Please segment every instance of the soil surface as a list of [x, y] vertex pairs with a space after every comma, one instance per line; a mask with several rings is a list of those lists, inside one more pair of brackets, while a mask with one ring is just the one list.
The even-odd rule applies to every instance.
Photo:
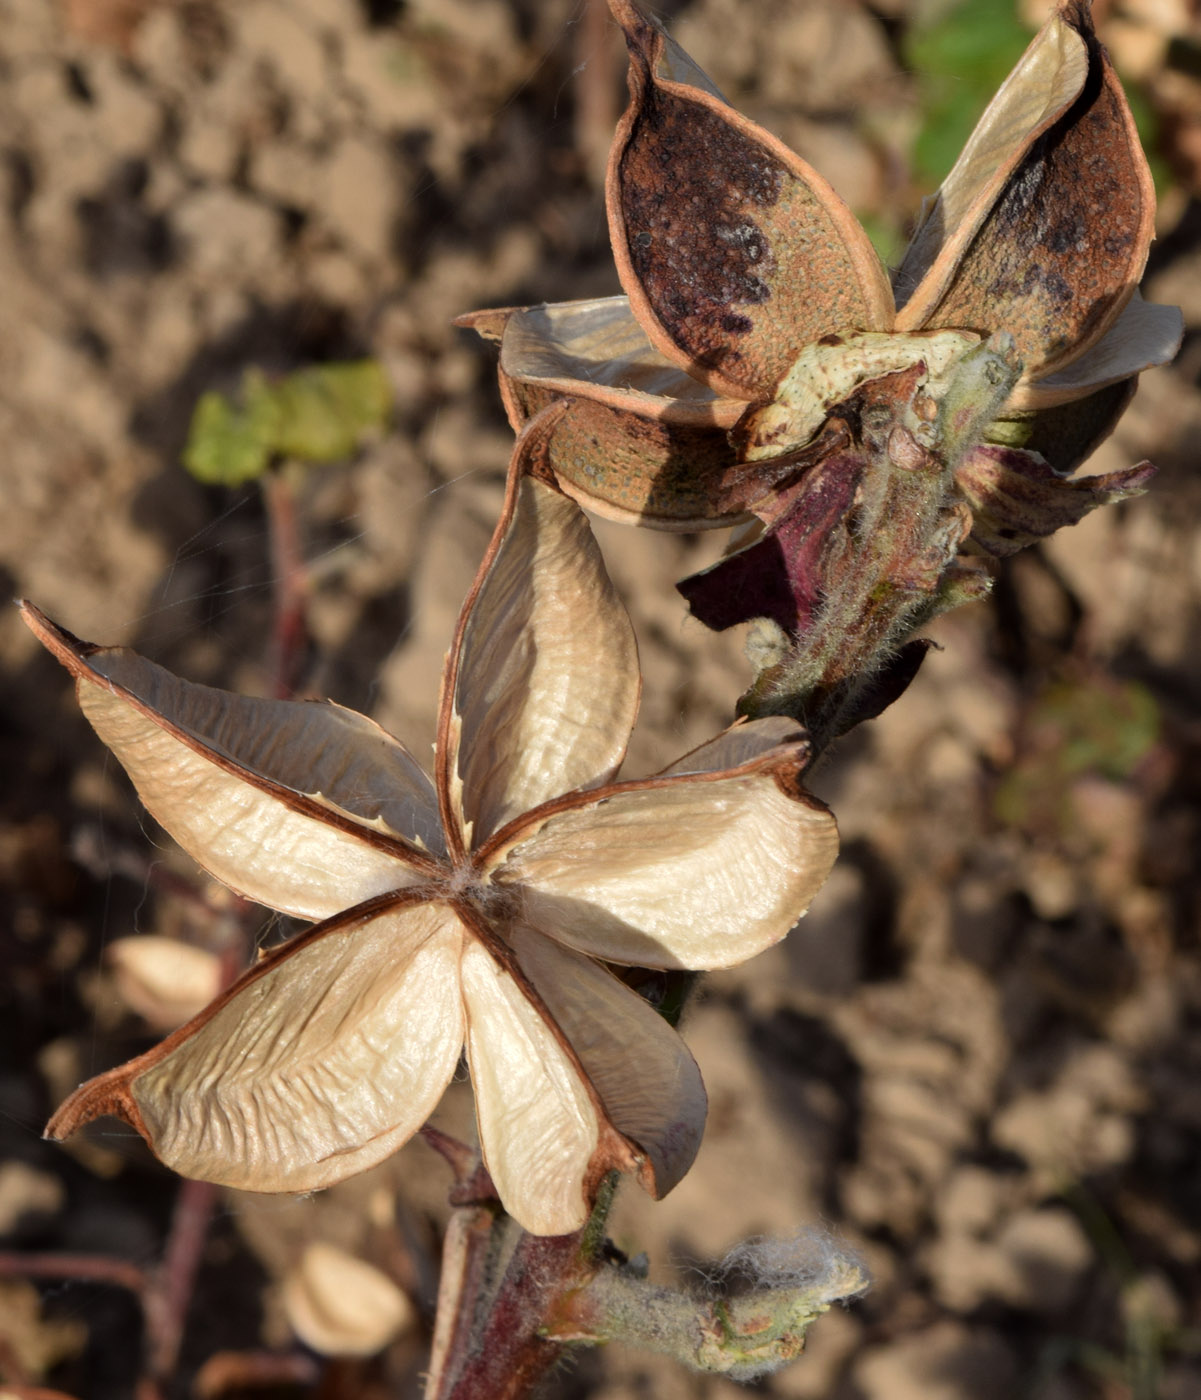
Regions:
[[[1201, 431], [1201, 105], [1189, 4], [1098, 3], [1102, 32], [1160, 122], [1161, 222], [1145, 293], [1184, 306], [1188, 335], [1175, 367], [1146, 374], [1130, 413], [1086, 469], [1111, 470], [1150, 456], [1161, 469], [1150, 495], [1096, 515], [1002, 568], [992, 598], [931, 628], [940, 645], [901, 702], [841, 744], [815, 777], [843, 832], [843, 858], [809, 916], [783, 944], [739, 969], [706, 978], [683, 1026], [711, 1094], [708, 1134], [692, 1174], [659, 1205], [626, 1185], [611, 1227], [620, 1249], [649, 1255], [652, 1277], [704, 1291], [715, 1262], [745, 1238], [832, 1231], [867, 1261], [872, 1291], [815, 1326], [805, 1357], [758, 1388], [794, 1400], [1185, 1400], [1201, 1395], [1201, 719], [1201, 479], [1195, 467]], [[302, 687], [370, 712], [420, 754], [428, 751], [441, 660], [454, 618], [496, 518], [510, 444], [488, 348], [449, 325], [464, 310], [617, 292], [598, 184], [625, 66], [616, 29], [567, 0], [0, 0], [0, 565], [8, 594], [28, 597], [81, 637], [130, 644], [189, 678], [259, 694], [269, 686], [274, 571], [260, 490], [203, 488], [179, 464], [198, 395], [235, 389], [248, 365], [276, 374], [321, 361], [378, 356], [395, 390], [394, 426], [348, 462], [299, 477], [297, 510], [310, 587]], [[0, 891], [0, 1250], [0, 1379], [103, 1400], [134, 1395], [143, 1327], [133, 1295], [111, 1280], [26, 1278], [19, 1261], [57, 1252], [159, 1268], [179, 1184], [110, 1119], [63, 1146], [41, 1141], [44, 1120], [74, 1084], [154, 1043], [105, 949], [126, 934], [162, 934], [233, 958], [281, 930], [229, 902], [155, 826], [78, 712], [66, 677], [9, 611], [0, 616]], [[166, 1394], [417, 1397], [426, 1351], [449, 1172], [417, 1142], [370, 1174], [310, 1199], [216, 1196]], [[922, 192], [909, 161], [922, 113], [900, 49], [918, 6], [906, 0], [694, 0], [664, 5], [681, 40], [733, 101], [799, 149], [877, 226], [911, 219]], [[652, 534], [600, 523], [601, 541], [637, 627], [645, 672], [644, 705], [627, 772], [651, 772], [724, 726], [749, 675], [739, 639], [692, 623], [672, 584], [721, 552], [722, 538]], [[284, 1282], [313, 1240], [332, 1242], [390, 1275], [415, 1305], [414, 1321], [374, 1360], [326, 1362], [296, 1340]], [[734, 1397], [739, 1387], [618, 1346], [578, 1357], [545, 1385], [547, 1398]], [[436, 1121], [469, 1133], [469, 1089], [456, 1083]]]

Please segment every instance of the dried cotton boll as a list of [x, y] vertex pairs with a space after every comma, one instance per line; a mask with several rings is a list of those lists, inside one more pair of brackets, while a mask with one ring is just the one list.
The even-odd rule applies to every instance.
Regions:
[[118, 939], [108, 948], [108, 959], [113, 970], [118, 994], [124, 1004], [158, 1030], [172, 1030], [190, 1020], [217, 996], [221, 988], [220, 959], [213, 953], [164, 936], [146, 935]]
[[125, 1117], [165, 1164], [187, 1176], [255, 1191], [306, 1191], [330, 1185], [378, 1163], [418, 1132], [454, 1077], [466, 1043], [482, 1150], [504, 1209], [532, 1234], [563, 1235], [582, 1228], [592, 1210], [596, 1186], [610, 1170], [633, 1171], [656, 1197], [671, 1189], [693, 1163], [707, 1106], [698, 1067], [680, 1036], [601, 961], [662, 968], [730, 967], [781, 940], [829, 875], [839, 841], [833, 814], [799, 784], [810, 746], [794, 720], [776, 716], [733, 726], [650, 780], [618, 780], [641, 689], [635, 635], [581, 508], [536, 472], [565, 408], [557, 406], [532, 421], [514, 449], [500, 520], [447, 654], [433, 776], [393, 736], [364, 716], [335, 705], [247, 697], [185, 682], [126, 649], [87, 646], [26, 604], [27, 623], [75, 677], [84, 712], [123, 762], [147, 808], [216, 880], [315, 927], [269, 951], [212, 1006], [160, 1046], [75, 1090], [46, 1129], [56, 1138], [103, 1114]]
[[298, 1338], [318, 1353], [337, 1356], [371, 1356], [415, 1322], [414, 1307], [406, 1295], [380, 1271], [329, 1243], [317, 1242], [307, 1247], [301, 1259], [284, 1280], [282, 1302], [289, 1323]]

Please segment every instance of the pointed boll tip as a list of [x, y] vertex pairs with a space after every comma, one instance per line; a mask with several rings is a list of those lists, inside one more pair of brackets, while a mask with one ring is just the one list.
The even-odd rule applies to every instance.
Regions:
[[103, 650], [101, 646], [85, 641], [55, 622], [28, 599], [19, 599], [18, 610], [24, 623], [43, 645], [72, 673], [78, 675], [81, 663], [96, 652]]
[[524, 309], [510, 306], [501, 308], [490, 308], [464, 313], [452, 319], [452, 324], [457, 328], [473, 331], [486, 341], [499, 344], [508, 321], [515, 312]]
[[61, 1142], [70, 1137], [85, 1120], [80, 1118], [74, 1107], [79, 1092], [78, 1089], [63, 1102], [46, 1123], [42, 1133], [43, 1141]]
[[1092, 0], [1062, 0], [1058, 13], [1063, 19], [1079, 32], [1086, 35], [1091, 35], [1094, 31], [1092, 16]]
[[32, 627], [36, 621], [44, 619], [44, 615], [30, 599], [18, 596], [14, 600], [15, 605], [23, 620]]
[[16, 599], [19, 613], [23, 622], [42, 643], [57, 654], [59, 647], [66, 638], [78, 645], [79, 641], [57, 625], [39, 608], [30, 600], [26, 598]]
[[34, 634], [44, 641], [49, 636], [57, 638], [67, 637], [78, 643], [78, 639], [54, 622], [35, 604], [27, 598], [18, 598], [16, 602], [21, 618]]

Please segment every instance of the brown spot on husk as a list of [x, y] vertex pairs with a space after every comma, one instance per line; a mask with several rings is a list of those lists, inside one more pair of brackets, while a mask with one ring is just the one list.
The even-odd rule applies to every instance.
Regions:
[[1154, 198], [1145, 162], [1120, 84], [1084, 13], [1069, 15], [1090, 48], [1090, 70], [1083, 90], [1069, 111], [1033, 144], [969, 246], [945, 296], [927, 318], [927, 324], [987, 332], [1005, 330], [1013, 334], [1028, 377], [1042, 377], [1079, 356], [1108, 329], [1132, 294], [1145, 262], [1151, 234]]
[[657, 324], [646, 328], [659, 347], [725, 393], [751, 399], [768, 397], [804, 345], [832, 332], [882, 328], [892, 321], [891, 291], [865, 235], [827, 184], [775, 139], [705, 92], [653, 78], [657, 40], [633, 23], [626, 29], [631, 51], [631, 102], [615, 140], [608, 190], [615, 256], [638, 318], [641, 297]]
[[[711, 109], [652, 88], [621, 162], [621, 191], [633, 268], [666, 331], [703, 366], [742, 379], [745, 374], [746, 349], [738, 344], [756, 326], [746, 309], [762, 307], [772, 296], [770, 281], [779, 268], [775, 250], [761, 222], [763, 211], [779, 203], [787, 172], [763, 152], [749, 153], [746, 141]], [[781, 375], [791, 358], [785, 350], [776, 367]]]

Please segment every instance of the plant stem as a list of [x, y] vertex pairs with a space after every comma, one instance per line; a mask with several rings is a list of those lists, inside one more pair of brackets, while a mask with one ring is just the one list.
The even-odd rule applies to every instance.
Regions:
[[[976, 444], [1021, 373], [1008, 336], [998, 335], [968, 351], [953, 367], [937, 404], [926, 396], [924, 363], [865, 382], [838, 412], [846, 417], [852, 445], [814, 464], [800, 482], [790, 508], [822, 544], [796, 579], [821, 598], [813, 617], [780, 653], [762, 668], [738, 708], [750, 718], [784, 713], [800, 720], [808, 730], [815, 757], [844, 731], [883, 708], [869, 697], [915, 630], [940, 612], [987, 591], [989, 578], [961, 562], [959, 553], [974, 523], [970, 509], [953, 492], [954, 469], [968, 448]], [[842, 479], [855, 486], [850, 506], [832, 523], [821, 518], [822, 489]]]
[[290, 698], [299, 686], [308, 637], [305, 613], [308, 577], [301, 549], [294, 489], [285, 463], [266, 472], [261, 479], [269, 530], [269, 542], [275, 597], [272, 677], [274, 698]]
[[472, 1204], [455, 1210], [445, 1237], [436, 1323], [425, 1400], [521, 1400], [563, 1353], [567, 1343], [550, 1340], [544, 1332], [565, 1296], [584, 1286], [600, 1268], [605, 1222], [615, 1194], [615, 1177], [603, 1186], [591, 1218], [582, 1230], [566, 1236], [542, 1237], [529, 1234], [498, 1207]]
[[3, 1252], [0, 1256], [0, 1276], [14, 1277], [65, 1279], [103, 1283], [123, 1288], [141, 1297], [147, 1285], [147, 1276], [144, 1271], [131, 1263], [105, 1256], [94, 1256], [64, 1253], [29, 1254], [25, 1255]]
[[[774, 664], [762, 670], [740, 708], [751, 717], [787, 713], [805, 721], [816, 757], [853, 719], [863, 691], [913, 630], [946, 603], [949, 593], [971, 586], [957, 576], [955, 559], [972, 517], [949, 490], [954, 463], [994, 413], [1019, 373], [1008, 338], [974, 348], [961, 359], [940, 406], [931, 401], [919, 414], [917, 400], [924, 383], [925, 365], [882, 376], [865, 384], [845, 410], [852, 446], [813, 466], [801, 489], [806, 491], [820, 472], [855, 472], [855, 510], [821, 558], [822, 603], [811, 625]], [[438, 1147], [457, 1170], [459, 1207], [448, 1226], [426, 1400], [521, 1400], [570, 1343], [604, 1340], [608, 1323], [645, 1345], [673, 1337], [674, 1354], [696, 1367], [748, 1378], [799, 1353], [809, 1322], [834, 1299], [858, 1292], [864, 1280], [858, 1265], [846, 1262], [831, 1291], [775, 1288], [743, 1299], [705, 1305], [607, 1268], [602, 1257], [603, 1229], [615, 1185], [607, 1185], [586, 1228], [574, 1235], [546, 1239], [527, 1234], [491, 1199], [467, 1188], [470, 1166], [445, 1145]], [[930, 412], [937, 416], [937, 431], [927, 431]]]
[[607, 0], [586, 0], [578, 23], [576, 40], [575, 127], [576, 144], [586, 173], [596, 187], [603, 187], [609, 149], [617, 115], [618, 87], [614, 61], [617, 52], [613, 42], [616, 32], [612, 25]]
[[151, 1375], [159, 1380], [169, 1379], [175, 1367], [213, 1212], [216, 1204], [218, 1188], [207, 1182], [187, 1179], [182, 1182], [174, 1204], [164, 1257], [155, 1274], [155, 1287], [146, 1291], [143, 1296], [151, 1337], [148, 1360]]

